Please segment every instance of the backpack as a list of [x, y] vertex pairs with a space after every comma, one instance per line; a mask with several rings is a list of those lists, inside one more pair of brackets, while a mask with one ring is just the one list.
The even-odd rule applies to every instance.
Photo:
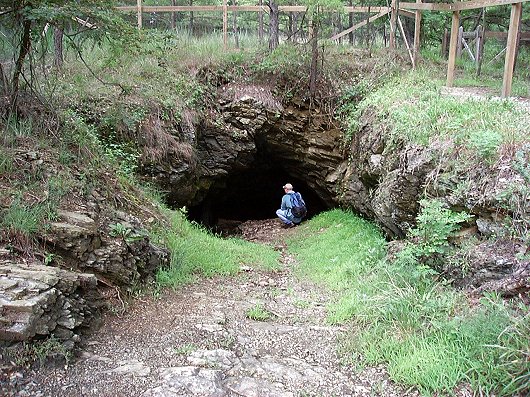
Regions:
[[298, 218], [302, 218], [306, 216], [307, 214], [307, 209], [306, 205], [299, 192], [294, 192], [296, 193], [289, 195], [291, 196], [292, 212], [293, 215]]

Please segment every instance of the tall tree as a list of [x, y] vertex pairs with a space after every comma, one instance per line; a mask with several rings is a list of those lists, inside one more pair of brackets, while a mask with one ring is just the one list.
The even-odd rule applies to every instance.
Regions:
[[311, 55], [310, 78], [310, 84], [309, 88], [311, 97], [314, 98], [316, 93], [319, 72], [318, 68], [319, 60], [319, 44], [321, 32], [323, 29], [323, 23], [326, 13], [333, 11], [339, 11], [342, 7], [342, 0], [305, 0], [308, 9], [307, 11], [310, 17], [310, 31]]
[[269, 49], [273, 50], [277, 48], [279, 44], [279, 12], [278, 3], [274, 0], [269, 0], [268, 4], [270, 15]]

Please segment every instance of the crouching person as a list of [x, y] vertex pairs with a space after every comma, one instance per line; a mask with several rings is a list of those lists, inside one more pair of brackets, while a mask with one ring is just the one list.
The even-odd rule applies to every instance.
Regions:
[[281, 204], [281, 208], [276, 211], [276, 214], [283, 223], [283, 228], [289, 228], [293, 227], [301, 222], [302, 218], [296, 216], [292, 213], [293, 203], [291, 195], [295, 194], [293, 187], [290, 183], [286, 183], [283, 187], [285, 195], [282, 198]]

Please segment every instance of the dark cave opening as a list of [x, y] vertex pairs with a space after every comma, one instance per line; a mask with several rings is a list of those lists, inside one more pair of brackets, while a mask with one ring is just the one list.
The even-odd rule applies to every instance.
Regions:
[[190, 219], [209, 227], [222, 231], [245, 221], [250, 220], [258, 220], [276, 218], [275, 212], [280, 206], [282, 197], [284, 193], [282, 186], [286, 183], [291, 183], [296, 191], [301, 193], [308, 207], [308, 218], [330, 208], [308, 185], [304, 180], [292, 176], [286, 167], [275, 165], [270, 159], [267, 165], [262, 162], [255, 162], [253, 166], [230, 175], [223, 182], [219, 182], [211, 187], [205, 199], [198, 205], [191, 207], [188, 214]]

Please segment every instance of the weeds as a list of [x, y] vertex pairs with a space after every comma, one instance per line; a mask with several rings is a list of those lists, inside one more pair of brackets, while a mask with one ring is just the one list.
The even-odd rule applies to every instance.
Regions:
[[0, 222], [0, 227], [7, 229], [11, 233], [15, 234], [19, 233], [25, 237], [29, 237], [39, 231], [42, 225], [42, 222], [45, 217], [45, 212], [43, 206], [31, 206], [24, 204], [19, 200], [15, 200], [3, 213], [2, 219]]
[[61, 342], [53, 336], [46, 338], [48, 339], [32, 342], [31, 344], [25, 343], [13, 350], [5, 350], [6, 354], [6, 358], [14, 362], [18, 366], [25, 367], [29, 367], [36, 363], [42, 367], [48, 359], [61, 358], [68, 362], [72, 357], [71, 352], [67, 350]]
[[252, 320], [259, 321], [267, 321], [273, 317], [273, 314], [267, 310], [264, 306], [260, 304], [257, 304], [247, 310], [245, 314], [246, 317]]

